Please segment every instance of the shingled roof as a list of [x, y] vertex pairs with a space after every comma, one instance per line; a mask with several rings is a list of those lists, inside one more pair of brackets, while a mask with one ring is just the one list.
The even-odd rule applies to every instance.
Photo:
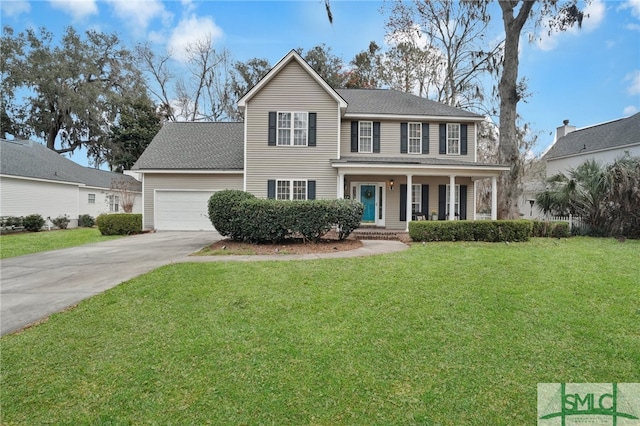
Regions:
[[141, 191], [141, 183], [132, 177], [112, 172], [82, 166], [68, 159], [40, 144], [30, 140], [12, 140], [0, 139], [0, 173], [6, 175], [55, 181], [82, 184], [89, 186], [110, 189], [114, 181], [123, 179], [129, 182], [131, 189], [135, 191]]
[[166, 122], [133, 167], [132, 170], [166, 169], [195, 170], [235, 170], [242, 171], [244, 167], [244, 123], [240, 122]]
[[483, 117], [465, 110], [453, 107], [447, 105], [414, 95], [394, 90], [386, 89], [337, 89], [336, 91], [348, 104], [346, 114], [405, 115], [418, 115], [434, 117], [461, 117], [473, 119], [482, 120]]
[[633, 116], [613, 121], [576, 130], [558, 139], [545, 155], [545, 159], [551, 159], [568, 156], [589, 153], [589, 152], [615, 148], [629, 145], [640, 144], [640, 113], [637, 113]]

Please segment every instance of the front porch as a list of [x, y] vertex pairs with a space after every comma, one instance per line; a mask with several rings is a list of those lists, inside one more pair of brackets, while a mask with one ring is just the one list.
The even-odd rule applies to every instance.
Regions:
[[408, 224], [412, 219], [434, 220], [476, 220], [476, 182], [482, 179], [491, 179], [492, 196], [491, 209], [491, 220], [497, 219], [497, 176], [502, 172], [509, 169], [504, 166], [480, 165], [473, 163], [456, 162], [452, 164], [428, 164], [410, 163], [405, 159], [356, 161], [344, 159], [335, 161], [331, 164], [337, 169], [337, 197], [355, 199], [363, 203], [365, 207], [362, 222], [362, 226], [370, 226], [390, 231], [408, 231]]

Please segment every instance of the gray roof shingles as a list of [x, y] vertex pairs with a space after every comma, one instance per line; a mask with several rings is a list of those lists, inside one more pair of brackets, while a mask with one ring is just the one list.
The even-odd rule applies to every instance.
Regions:
[[453, 107], [434, 101], [410, 94], [394, 90], [384, 89], [336, 89], [336, 91], [348, 104], [346, 114], [372, 114], [395, 115], [418, 115], [444, 117], [461, 117], [482, 120], [483, 117], [465, 110]]
[[576, 130], [558, 139], [545, 155], [545, 159], [552, 159], [567, 156], [587, 153], [589, 152], [618, 147], [627, 145], [640, 144], [640, 113], [636, 113], [635, 115], [625, 118]]
[[111, 188], [114, 180], [123, 179], [130, 183], [132, 191], [141, 191], [141, 183], [130, 176], [120, 174], [82, 166], [68, 159], [36, 142], [28, 140], [10, 140], [0, 139], [0, 173], [6, 175], [83, 184], [87, 186], [106, 188]]
[[242, 171], [244, 167], [244, 123], [240, 122], [166, 122], [133, 167], [132, 170], [164, 169], [205, 170], [235, 170]]

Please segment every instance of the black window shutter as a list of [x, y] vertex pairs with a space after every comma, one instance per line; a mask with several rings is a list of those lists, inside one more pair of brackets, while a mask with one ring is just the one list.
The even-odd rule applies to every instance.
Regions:
[[459, 219], [462, 220], [466, 220], [467, 218], [467, 186], [465, 185], [460, 185], [460, 215]]
[[427, 123], [422, 123], [422, 154], [428, 154], [429, 152], [429, 124]]
[[446, 218], [446, 193], [447, 185], [439, 185], [438, 212], [438, 219], [441, 220], [445, 220]]
[[311, 180], [307, 181], [307, 199], [310, 200], [315, 200], [316, 198], [316, 181], [314, 180]]
[[406, 221], [407, 219], [407, 184], [401, 184], [400, 187], [400, 221]]
[[316, 113], [309, 112], [308, 117], [308, 146], [316, 146]]
[[467, 155], [468, 137], [468, 126], [465, 124], [461, 124], [460, 129], [460, 155]]
[[275, 146], [276, 144], [276, 137], [277, 117], [277, 113], [273, 111], [272, 111], [267, 114], [269, 114], [268, 135], [268, 145], [271, 146]]
[[429, 214], [428, 199], [429, 201], [429, 185], [424, 185], [423, 183], [421, 190], [422, 191], [421, 196], [422, 201], [421, 212], [426, 216], [430, 215]]
[[439, 127], [439, 154], [446, 154], [446, 124], [440, 124]]
[[268, 180], [268, 186], [267, 195], [269, 199], [275, 199], [276, 197], [276, 181], [274, 180]]
[[373, 152], [375, 153], [379, 153], [380, 151], [380, 122], [373, 122]]
[[408, 123], [401, 123], [400, 126], [400, 152], [403, 153], [407, 153], [408, 151]]
[[358, 125], [358, 121], [352, 121], [351, 124], [351, 152], [358, 152], [358, 131], [359, 127]]

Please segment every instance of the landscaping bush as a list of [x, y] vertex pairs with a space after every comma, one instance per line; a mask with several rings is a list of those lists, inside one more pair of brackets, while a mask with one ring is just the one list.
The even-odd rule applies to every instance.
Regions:
[[531, 221], [521, 220], [502, 220], [500, 221], [411, 221], [409, 224], [409, 235], [415, 241], [474, 241], [497, 242], [505, 242], [528, 241], [531, 234], [533, 225]]
[[568, 222], [533, 221], [533, 226], [532, 237], [551, 237], [562, 238], [571, 236], [571, 233]]
[[78, 226], [81, 227], [85, 227], [89, 228], [95, 226], [95, 219], [91, 216], [87, 214], [84, 214], [79, 216], [78, 221]]
[[215, 193], [209, 200], [209, 216], [212, 223], [221, 235], [226, 236], [238, 241], [246, 241], [255, 243], [280, 241], [289, 237], [299, 237], [306, 241], [317, 241], [334, 226], [338, 226], [338, 237], [344, 239], [359, 226], [363, 208], [360, 202], [348, 200], [311, 200], [289, 201], [256, 199], [253, 195], [232, 189]]
[[61, 215], [54, 219], [52, 219], [52, 222], [57, 228], [62, 229], [67, 229], [68, 225], [70, 221], [69, 217], [65, 214], [66, 215]]
[[23, 221], [22, 221], [24, 229], [31, 232], [37, 232], [41, 230], [45, 223], [45, 221], [41, 215], [37, 214], [32, 214], [34, 215], [29, 215], [23, 218]]
[[242, 201], [255, 199], [255, 195], [239, 190], [223, 190], [216, 193], [210, 197], [208, 204], [208, 213], [210, 221], [220, 235], [228, 237], [234, 240], [242, 241], [244, 239], [242, 235], [243, 231], [241, 224], [245, 222], [245, 218], [240, 215], [239, 209], [239, 205]]
[[10, 216], [5, 216], [0, 218], [0, 227], [4, 229], [12, 229], [19, 228], [23, 226], [23, 219], [22, 217]]
[[121, 214], [105, 214], [99, 215], [96, 219], [96, 223], [102, 235], [128, 235], [140, 233], [142, 230], [142, 214], [119, 213]]
[[333, 201], [333, 213], [335, 216], [332, 221], [336, 225], [337, 229], [338, 238], [342, 240], [346, 239], [352, 232], [360, 226], [362, 216], [364, 209], [364, 205], [356, 200], [346, 200], [342, 199]]

